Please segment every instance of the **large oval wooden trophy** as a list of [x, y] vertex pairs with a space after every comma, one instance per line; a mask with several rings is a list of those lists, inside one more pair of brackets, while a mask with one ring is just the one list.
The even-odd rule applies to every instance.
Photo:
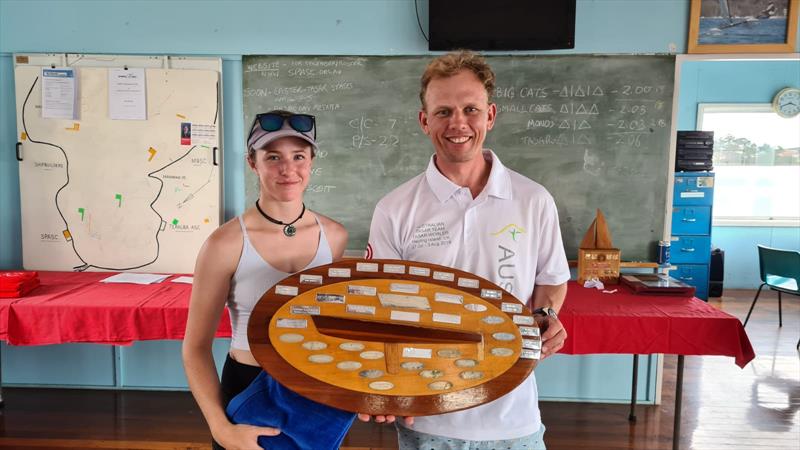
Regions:
[[249, 321], [248, 334], [251, 350], [260, 365], [285, 387], [318, 402], [352, 412], [409, 416], [432, 415], [473, 407], [493, 400], [509, 392], [523, 381], [535, 367], [541, 352], [540, 332], [529, 309], [499, 286], [469, 273], [438, 265], [396, 260], [363, 260], [351, 259], [311, 269], [287, 277], [265, 293], [256, 306]]

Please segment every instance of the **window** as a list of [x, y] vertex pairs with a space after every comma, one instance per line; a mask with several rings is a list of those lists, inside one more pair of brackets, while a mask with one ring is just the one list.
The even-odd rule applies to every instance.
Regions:
[[800, 226], [800, 115], [790, 119], [782, 118], [773, 112], [770, 104], [700, 104], [698, 109], [697, 130], [714, 131], [714, 153], [713, 160], [716, 177], [713, 212], [714, 225], [759, 226]]

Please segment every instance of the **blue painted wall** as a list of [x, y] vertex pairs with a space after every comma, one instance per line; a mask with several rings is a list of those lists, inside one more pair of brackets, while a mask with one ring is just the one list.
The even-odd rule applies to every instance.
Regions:
[[[134, 342], [131, 346], [118, 346], [87, 344], [70, 344], [16, 347], [0, 342], [0, 365], [2, 369], [2, 384], [6, 386], [48, 386], [94, 388], [152, 389], [177, 390], [186, 389], [188, 384], [182, 367], [181, 350], [181, 341], [171, 340]], [[216, 339], [212, 350], [220, 374], [229, 346], [230, 339]]]
[[[159, 2], [126, 0], [80, 1], [0, 0], [0, 150], [0, 211], [0, 270], [21, 267], [18, 173], [12, 150], [16, 137], [12, 54], [28, 52], [184, 55], [216, 56], [223, 58], [225, 219], [244, 211], [241, 75], [241, 54], [330, 54], [385, 55], [428, 54], [426, 43], [419, 30], [412, 0], [321, 0], [221, 1], [165, 0]], [[17, 348], [1, 344], [3, 382], [12, 385], [64, 385], [139, 388], [180, 388], [186, 385], [180, 365], [179, 343], [174, 341], [140, 342], [130, 347], [116, 348], [97, 345], [71, 345]], [[682, 0], [577, 0], [575, 50], [542, 53], [647, 53], [686, 52], [689, 2]], [[543, 362], [537, 370], [542, 398], [600, 401], [628, 401], [631, 356], [604, 355], [583, 357], [558, 356]], [[639, 400], [652, 403], [654, 396], [655, 362], [646, 360], [640, 366]], [[86, 368], [75, 375], [60, 372], [75, 359], [86, 362]], [[214, 350], [219, 364], [227, 346], [227, 340], [218, 340]], [[427, 0], [418, 0], [421, 20], [426, 29]], [[724, 79], [749, 78], [754, 74], [725, 73]], [[696, 87], [699, 95], [706, 85]]]
[[723, 289], [751, 289], [760, 285], [757, 244], [778, 248], [800, 250], [800, 228], [794, 227], [740, 227], [721, 226], [712, 228], [712, 246], [725, 250]]
[[[8, 54], [0, 53], [0, 148], [7, 150], [0, 152], [0, 230], [4, 230], [0, 239], [0, 270], [20, 268], [22, 263], [20, 207], [19, 190], [19, 179], [17, 163], [13, 149], [16, 142], [16, 110], [15, 101], [12, 58]], [[0, 4], [0, 18], [4, 17], [1, 2]]]
[[[153, 54], [217, 56], [223, 58], [224, 189], [225, 219], [231, 218], [244, 210], [242, 112], [241, 79], [241, 54], [289, 54], [386, 55], [427, 54], [427, 43], [420, 33], [412, 0], [321, 0], [221, 1], [165, 0], [156, 2], [144, 0], [71, 1], [53, 0], [1, 0], [0, 5], [0, 131], [0, 148], [10, 150], [0, 152], [0, 227], [4, 232], [0, 245], [0, 270], [20, 268], [22, 263], [19, 196], [17, 165], [11, 150], [16, 142], [15, 109], [12, 54], [25, 52], [60, 53]], [[686, 46], [688, 2], [671, 0], [606, 0], [600, 1], [578, 0], [576, 19], [576, 49], [560, 53], [666, 53], [672, 46], [682, 52]], [[427, 30], [427, 0], [418, 0], [421, 21]]]
[[[678, 121], [678, 130], [692, 130], [696, 128], [698, 103], [770, 103], [776, 92], [787, 86], [800, 86], [800, 59], [777, 61], [687, 61], [683, 63], [680, 82]], [[760, 285], [757, 248], [757, 244], [800, 250], [800, 227], [759, 227], [715, 226], [712, 230], [712, 245], [725, 250], [724, 288], [736, 288], [755, 289]]]

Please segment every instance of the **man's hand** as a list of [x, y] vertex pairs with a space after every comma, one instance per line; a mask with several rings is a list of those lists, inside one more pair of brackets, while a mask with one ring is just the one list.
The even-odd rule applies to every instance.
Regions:
[[563, 347], [565, 339], [567, 338], [567, 333], [559, 319], [550, 315], [543, 316], [535, 315], [535, 319], [541, 330], [542, 350], [542, 354], [541, 359], [544, 359], [554, 354]]
[[541, 360], [554, 354], [563, 347], [567, 334], [562, 324], [558, 319], [557, 314], [564, 302], [567, 290], [567, 283], [565, 282], [559, 285], [535, 285], [532, 304], [535, 319], [541, 331], [542, 349]]
[[[381, 415], [371, 416], [367, 414], [362, 413], [358, 413], [357, 418], [364, 422], [368, 422], [374, 418], [375, 423], [394, 423], [397, 418], [393, 415]], [[414, 421], [414, 417], [403, 417], [405, 425], [409, 426], [413, 425]]]

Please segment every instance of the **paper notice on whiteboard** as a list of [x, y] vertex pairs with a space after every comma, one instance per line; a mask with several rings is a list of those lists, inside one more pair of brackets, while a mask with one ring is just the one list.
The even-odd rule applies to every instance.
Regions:
[[75, 69], [71, 68], [42, 68], [41, 76], [42, 82], [42, 118], [69, 119], [73, 120], [77, 119], [77, 78]]
[[218, 146], [217, 129], [216, 125], [210, 124], [192, 123], [191, 134], [191, 143], [194, 145], [205, 145], [213, 147]]
[[145, 70], [142, 68], [109, 68], [108, 73], [109, 80], [108, 87], [109, 113], [110, 118], [114, 120], [146, 120], [146, 101]]

